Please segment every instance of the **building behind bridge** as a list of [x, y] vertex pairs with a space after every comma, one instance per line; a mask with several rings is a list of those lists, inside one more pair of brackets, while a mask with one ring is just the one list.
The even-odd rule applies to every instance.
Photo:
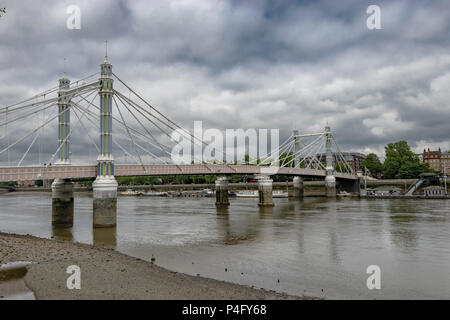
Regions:
[[423, 154], [419, 156], [423, 163], [428, 163], [429, 167], [437, 171], [444, 172], [444, 168], [450, 166], [450, 153], [448, 152], [442, 152], [440, 148], [435, 151], [431, 151], [429, 147], [428, 150], [424, 149]]
[[[345, 160], [354, 171], [355, 172], [362, 170], [361, 165], [362, 161], [366, 158], [366, 155], [361, 153], [353, 152], [341, 152], [342, 155]], [[324, 166], [326, 166], [326, 153], [320, 153], [322, 154], [317, 154], [317, 157]], [[340, 163], [339, 159], [337, 153], [333, 153], [333, 164]]]

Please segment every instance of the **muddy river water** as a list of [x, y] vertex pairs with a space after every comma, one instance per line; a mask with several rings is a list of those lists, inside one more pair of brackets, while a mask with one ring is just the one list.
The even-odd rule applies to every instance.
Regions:
[[[331, 201], [324, 198], [306, 198], [300, 201], [276, 198], [274, 208], [258, 208], [256, 199], [232, 199], [229, 209], [216, 209], [212, 198], [118, 197], [118, 224], [116, 229], [92, 229], [92, 197], [88, 194], [76, 194], [74, 225], [71, 229], [53, 228], [51, 224], [51, 194], [0, 194], [0, 231], [111, 246], [126, 254], [149, 260], [153, 257], [156, 264], [172, 270], [298, 295], [306, 295], [338, 299], [358, 298], [383, 299], [425, 299], [450, 298], [450, 200], [384, 199], [369, 200], [344, 198]], [[369, 290], [366, 283], [369, 276], [366, 271], [369, 265], [378, 265], [381, 272], [381, 289]]]

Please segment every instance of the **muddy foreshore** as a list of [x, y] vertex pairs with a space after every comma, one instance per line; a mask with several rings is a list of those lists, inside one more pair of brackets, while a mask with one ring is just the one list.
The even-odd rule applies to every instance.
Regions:
[[[153, 263], [131, 257], [109, 248], [94, 246], [66, 241], [43, 239], [28, 235], [19, 235], [0, 233], [0, 265], [17, 261], [28, 261], [33, 263], [27, 266], [27, 271], [23, 281], [34, 294], [37, 299], [182, 299], [288, 299], [312, 299], [308, 297], [297, 297], [284, 294], [201, 277], [192, 276], [167, 270], [156, 265], [157, 261]], [[81, 289], [68, 290], [66, 283], [70, 274], [65, 272], [70, 265], [78, 265], [81, 270]]]

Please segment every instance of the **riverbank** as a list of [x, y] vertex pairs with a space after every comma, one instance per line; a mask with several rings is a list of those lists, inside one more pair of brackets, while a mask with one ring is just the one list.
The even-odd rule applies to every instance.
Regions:
[[[152, 263], [126, 255], [109, 248], [57, 240], [50, 240], [27, 235], [19, 235], [0, 233], [0, 265], [17, 261], [30, 261], [24, 280], [37, 299], [190, 299], [209, 299], [213, 300], [226, 299], [312, 299], [308, 297], [297, 297], [288, 295], [210, 279], [199, 276], [192, 276], [167, 270], [158, 266], [156, 261]], [[81, 270], [81, 290], [67, 290], [66, 281], [70, 275], [65, 272], [69, 265], [78, 265]]]

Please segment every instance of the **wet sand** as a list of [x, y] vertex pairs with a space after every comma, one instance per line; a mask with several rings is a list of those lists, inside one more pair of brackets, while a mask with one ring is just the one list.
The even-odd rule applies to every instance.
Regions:
[[[24, 281], [26, 285], [34, 294], [37, 299], [215, 299], [312, 299], [309, 297], [296, 297], [270, 291], [219, 281], [198, 276], [192, 276], [167, 270], [152, 263], [125, 255], [112, 249], [65, 241], [43, 239], [27, 235], [16, 235], [0, 233], [0, 265], [17, 261], [29, 261], [33, 263], [28, 266]], [[69, 265], [78, 265], [81, 270], [81, 289], [68, 290], [66, 283], [71, 274], [65, 273]]]

